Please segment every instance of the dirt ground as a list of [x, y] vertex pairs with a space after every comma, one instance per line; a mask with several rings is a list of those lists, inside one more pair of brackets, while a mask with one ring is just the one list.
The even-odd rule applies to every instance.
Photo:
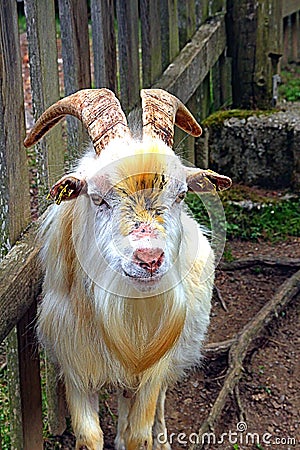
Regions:
[[[247, 356], [242, 377], [239, 384], [239, 402], [233, 395], [229, 400], [214, 434], [209, 437], [211, 443], [206, 447], [212, 450], [273, 449], [283, 450], [300, 449], [300, 380], [299, 375], [300, 323], [299, 319], [300, 305], [298, 296], [280, 316], [268, 327], [264, 336], [256, 342], [256, 346]], [[216, 284], [227, 306], [226, 312], [215, 294], [214, 299], [207, 342], [219, 342], [234, 337], [253, 316], [274, 294], [276, 290], [296, 269], [269, 268], [254, 267], [237, 271], [227, 272], [218, 269], [216, 275]], [[177, 450], [189, 447], [195, 440], [200, 426], [207, 415], [222, 386], [227, 368], [227, 356], [213, 358], [204, 354], [203, 368], [192, 371], [185, 379], [169, 390], [166, 405], [166, 418], [168, 430], [168, 440], [172, 442], [172, 449]], [[236, 241], [227, 243], [227, 248], [234, 258], [259, 255], [294, 257], [300, 258], [300, 238], [292, 238], [284, 242], [273, 244], [262, 242], [248, 242]], [[111, 449], [116, 431], [117, 410], [114, 393], [108, 389], [103, 395], [105, 399], [101, 407], [101, 422], [105, 438], [105, 449]], [[27, 128], [32, 126], [31, 102], [26, 36], [21, 35]], [[74, 437], [67, 432], [62, 436], [54, 437], [45, 441], [45, 449], [74, 449]]]
[[[300, 305], [298, 296], [267, 330], [264, 336], [257, 342], [256, 346], [247, 357], [244, 366], [244, 373], [239, 384], [239, 405], [233, 395], [228, 402], [215, 432], [208, 438], [210, 443], [207, 447], [212, 450], [261, 449], [273, 448], [279, 450], [300, 449], [300, 386], [299, 371], [300, 325], [299, 321]], [[217, 270], [216, 284], [228, 309], [224, 310], [218, 298], [214, 295], [211, 319], [207, 342], [219, 342], [234, 337], [250, 319], [274, 294], [276, 290], [296, 269], [260, 268], [256, 267], [232, 272]], [[177, 450], [187, 448], [195, 439], [200, 426], [207, 415], [222, 386], [227, 366], [227, 357], [212, 358], [204, 354], [203, 367], [192, 371], [185, 379], [169, 390], [166, 405], [166, 418], [168, 430], [168, 438], [172, 443], [172, 449]], [[235, 241], [226, 243], [235, 258], [259, 255], [294, 257], [300, 258], [300, 238], [294, 238], [282, 243], [250, 242]], [[101, 408], [101, 422], [105, 438], [105, 449], [112, 449], [116, 428], [117, 412], [114, 391], [105, 390], [105, 399]], [[73, 449], [74, 439], [68, 432], [63, 436], [50, 439], [45, 442], [45, 449]]]

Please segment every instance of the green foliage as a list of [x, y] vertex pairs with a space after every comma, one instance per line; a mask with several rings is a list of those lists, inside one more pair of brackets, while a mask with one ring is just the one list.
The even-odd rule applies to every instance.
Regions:
[[295, 65], [291, 65], [284, 70], [282, 70], [281, 75], [282, 83], [279, 88], [279, 93], [280, 97], [292, 102], [300, 101], [300, 66]]
[[[300, 236], [300, 197], [294, 197], [288, 200], [285, 200], [253, 196], [249, 190], [249, 193], [232, 189], [220, 195], [225, 212], [227, 223], [227, 239], [238, 238], [248, 240], [266, 239], [273, 241], [283, 240], [290, 236]], [[195, 194], [190, 194], [187, 198], [187, 203], [197, 221], [201, 224], [209, 228], [210, 224], [208, 214], [201, 200]]]
[[26, 19], [25, 15], [21, 14], [18, 14], [18, 23], [19, 33], [21, 34], [26, 32]]
[[0, 413], [0, 435], [2, 439], [2, 450], [9, 450], [10, 446], [10, 433], [9, 410], [9, 400], [8, 385], [6, 377], [6, 369], [1, 369], [0, 372], [0, 406], [1, 404]]

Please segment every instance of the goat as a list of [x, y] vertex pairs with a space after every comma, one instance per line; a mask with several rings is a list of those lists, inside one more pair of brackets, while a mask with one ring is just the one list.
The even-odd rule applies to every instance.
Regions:
[[155, 449], [170, 449], [170, 444], [160, 442], [158, 436], [165, 432], [164, 403], [167, 386], [180, 378], [187, 369], [197, 364], [201, 357], [201, 346], [209, 322], [210, 306], [214, 275], [214, 255], [208, 240], [184, 207], [183, 200], [188, 189], [203, 192], [231, 187], [231, 180], [212, 171], [185, 167], [173, 150], [174, 123], [193, 136], [201, 135], [201, 128], [185, 106], [174, 96], [160, 89], [146, 89], [141, 91], [143, 133], [140, 141], [134, 139], [118, 100], [109, 89], [84, 89], [60, 100], [46, 110], [38, 120], [24, 142], [27, 147], [36, 142], [65, 115], [70, 114], [81, 119], [94, 144], [80, 160], [75, 171], [62, 177], [50, 190], [50, 196], [55, 200], [42, 227], [42, 258], [45, 269], [42, 300], [39, 310], [37, 327], [40, 340], [50, 351], [60, 368], [65, 384], [67, 401], [77, 442], [76, 449], [99, 450], [103, 448], [103, 434], [99, 424], [97, 404], [99, 390], [106, 382], [118, 387], [118, 426], [115, 446], [116, 450]]

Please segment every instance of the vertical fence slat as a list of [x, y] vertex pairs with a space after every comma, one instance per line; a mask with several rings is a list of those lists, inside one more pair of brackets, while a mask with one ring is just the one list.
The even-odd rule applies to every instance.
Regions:
[[[195, 0], [188, 0], [185, 2], [178, 2], [178, 21], [179, 41], [180, 49], [184, 47], [196, 31], [196, 7]], [[180, 129], [176, 127], [175, 134], [175, 146], [178, 146], [179, 153], [188, 161], [194, 164], [195, 162], [195, 138], [188, 135]], [[195, 116], [198, 109], [196, 92], [190, 99], [186, 106]]]
[[[32, 101], [35, 120], [39, 117], [46, 108], [59, 99], [59, 88], [57, 64], [57, 53], [54, 0], [25, 0], [25, 10], [27, 26], [28, 48], [29, 52]], [[64, 156], [61, 125], [57, 125], [44, 139], [35, 146], [37, 163], [37, 181], [39, 192], [39, 209], [41, 213], [45, 208], [45, 197], [50, 185], [52, 185], [56, 179], [62, 175], [64, 164]]]
[[17, 338], [17, 330], [15, 326], [6, 339], [6, 352], [7, 370], [6, 374], [8, 386], [9, 398], [9, 408], [10, 430], [10, 446], [11, 450], [18, 450], [19, 448], [23, 448], [23, 438], [22, 415], [22, 409], [20, 395], [21, 395], [20, 388], [19, 366]]
[[178, 20], [178, 11], [177, 0], [167, 0], [161, 3], [161, 24], [162, 46], [162, 59], [163, 71], [168, 65], [175, 57], [179, 52], [179, 43]]
[[129, 111], [138, 104], [139, 100], [140, 79], [139, 62], [139, 51], [138, 28], [139, 19], [138, 16], [138, 0], [128, 0], [125, 2], [121, 0], [117, 0], [116, 3], [117, 18], [118, 24], [118, 39], [120, 87], [122, 105], [125, 111]]
[[[14, 243], [30, 219], [29, 198], [29, 178], [26, 152], [22, 144], [25, 134], [24, 103], [22, 85], [21, 58], [20, 52], [16, 4], [15, 0], [0, 1], [0, 171], [1, 175], [0, 192], [0, 261]], [[22, 426], [20, 415], [21, 409], [19, 379], [19, 368], [16, 347], [15, 331], [12, 331], [6, 342], [9, 356], [7, 360], [8, 366], [7, 375], [8, 383], [11, 388], [9, 393], [10, 403], [10, 425], [11, 449], [21, 449], [23, 445]]]
[[299, 27], [298, 19], [298, 15], [296, 12], [291, 15], [291, 23], [292, 43], [292, 60], [293, 62], [297, 62], [298, 56], [298, 25]]
[[196, 29], [196, 7], [195, 0], [187, 0], [183, 2], [179, 1], [178, 6], [178, 19], [179, 37], [179, 41], [180, 49], [184, 47], [189, 40], [190, 40]]
[[23, 450], [43, 450], [42, 420], [42, 408], [41, 383], [39, 369], [39, 358], [34, 327], [33, 323], [36, 316], [36, 302], [34, 302], [22, 319], [18, 324], [18, 344], [19, 356], [21, 397], [22, 409], [23, 435]]
[[161, 0], [153, 0], [150, 2], [147, 0], [140, 0], [141, 20], [142, 53], [143, 71], [143, 87], [145, 88], [149, 87], [154, 83], [161, 73], [162, 69], [161, 52], [161, 38], [160, 15], [160, 8]]
[[46, 379], [46, 390], [48, 410], [48, 423], [51, 434], [56, 435], [60, 435], [65, 431], [66, 427], [66, 418], [69, 414], [67, 411], [65, 400], [65, 389], [64, 385], [63, 380], [59, 379], [59, 370], [46, 355], [45, 361]]
[[282, 53], [281, 42], [282, 44], [282, 2], [279, 0], [242, 0], [239, 2], [229, 0], [228, 3], [229, 8], [228, 23], [230, 50], [233, 64], [232, 68], [233, 82], [233, 103], [235, 107], [250, 108], [270, 108], [272, 100], [272, 75], [277, 72], [278, 60]]
[[231, 73], [231, 59], [226, 56], [226, 49], [221, 55], [219, 60], [220, 68], [220, 101], [222, 106], [228, 106], [231, 104], [232, 100], [232, 96]]
[[116, 52], [116, 42], [114, 18], [114, 0], [91, 0], [92, 37], [93, 41], [94, 71], [94, 83], [96, 88], [106, 87], [116, 92], [116, 75], [117, 71]]
[[[88, 22], [87, 4], [86, 0], [59, 0], [59, 13], [61, 28], [62, 51], [64, 78], [65, 95], [69, 95], [80, 89], [91, 87], [90, 58], [89, 45]], [[73, 117], [67, 117], [69, 159], [72, 161], [78, 157], [78, 151], [83, 141], [87, 140], [87, 135], [80, 121]]]
[[29, 179], [26, 152], [22, 144], [25, 134], [24, 104], [22, 86], [21, 60], [19, 42], [16, 4], [14, 0], [0, 1], [0, 24], [1, 28], [0, 41], [0, 145], [1, 190], [0, 201], [0, 222], [1, 228], [0, 249], [0, 256], [4, 255], [16, 240], [30, 219], [29, 204]]

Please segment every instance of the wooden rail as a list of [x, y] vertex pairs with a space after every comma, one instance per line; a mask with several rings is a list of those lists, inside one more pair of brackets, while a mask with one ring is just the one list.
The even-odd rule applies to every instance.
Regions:
[[[48, 106], [61, 96], [85, 87], [107, 87], [117, 92], [124, 108], [127, 112], [139, 103], [139, 87], [158, 87], [168, 90], [182, 99], [200, 120], [218, 107], [231, 104], [232, 96], [231, 73], [231, 58], [243, 58], [236, 53], [226, 32], [225, 21], [226, 5], [230, 5], [227, 14], [230, 21], [244, 2], [232, 0], [189, 0], [185, 2], [162, 0], [127, 0], [91, 0], [89, 12], [87, 0], [58, 0], [64, 79], [63, 92], [59, 88], [57, 43], [54, 0], [25, 0], [33, 109], [35, 119]], [[16, 1], [5, 0], [0, 3], [0, 165], [1, 170], [0, 223], [1, 228], [0, 245], [0, 343], [17, 326], [19, 364], [20, 394], [22, 413], [21, 439], [16, 438], [17, 433], [12, 428], [10, 449], [41, 449], [43, 445], [42, 430], [42, 408], [39, 361], [34, 334], [34, 321], [37, 298], [41, 288], [42, 272], [38, 257], [39, 246], [36, 238], [41, 218], [30, 225], [29, 172], [38, 198], [38, 212], [40, 216], [46, 208], [45, 195], [50, 184], [64, 173], [65, 165], [65, 140], [68, 162], [75, 158], [86, 136], [79, 122], [72, 117], [67, 120], [67, 139], [63, 138], [63, 126], [59, 125], [36, 146], [30, 160], [34, 168], [29, 167], [28, 159], [22, 143], [25, 136], [24, 105]], [[285, 1], [277, 22], [271, 19], [268, 37], [272, 52], [277, 55], [273, 43], [278, 41], [278, 49], [282, 42], [278, 40], [278, 22], [282, 28], [283, 17], [293, 17], [292, 24], [300, 8], [300, 0]], [[191, 161], [195, 160], [194, 138], [185, 140], [185, 153]], [[52, 431], [61, 432], [61, 422], [58, 417], [59, 426], [52, 425]], [[279, 0], [267, 0], [274, 9]], [[182, 137], [178, 131], [177, 143]], [[90, 42], [90, 28], [92, 37], [92, 46]], [[253, 0], [253, 5], [262, 4]]]
[[292, 15], [294, 13], [298, 12], [300, 8], [299, 1], [300, 0], [286, 0], [282, 2], [282, 17], [284, 17]]

